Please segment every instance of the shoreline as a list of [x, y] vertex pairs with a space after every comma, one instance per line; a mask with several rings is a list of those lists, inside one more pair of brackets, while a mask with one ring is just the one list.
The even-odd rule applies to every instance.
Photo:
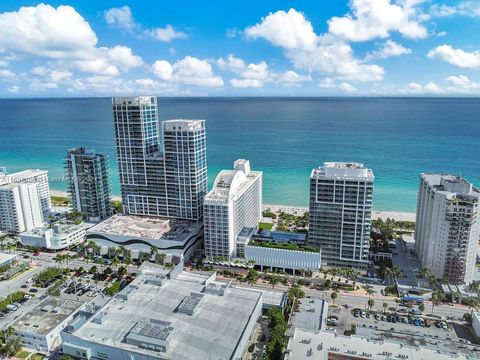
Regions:
[[[385, 220], [388, 218], [397, 220], [398, 221], [415, 221], [416, 214], [414, 212], [392, 211], [381, 211], [373, 210], [372, 213], [372, 220], [380, 218], [380, 219]], [[267, 204], [263, 204], [263, 210], [270, 210], [276, 212], [285, 211], [285, 212], [299, 216], [301, 216], [308, 211], [307, 207], [284, 205]], [[50, 195], [53, 196], [68, 197], [68, 193], [66, 191], [56, 190], [50, 190]], [[112, 196], [112, 200], [121, 201], [121, 196]]]

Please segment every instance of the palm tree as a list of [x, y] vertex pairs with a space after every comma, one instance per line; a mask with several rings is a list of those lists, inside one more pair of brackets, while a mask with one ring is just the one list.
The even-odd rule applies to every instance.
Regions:
[[471, 291], [475, 291], [477, 294], [478, 296], [480, 289], [480, 281], [478, 280], [473, 280], [471, 284], [470, 283], [469, 288]]
[[336, 292], [332, 292], [330, 298], [331, 296], [332, 301], [332, 305], [335, 306], [335, 301], [338, 297], [338, 293]]
[[467, 297], [469, 298], [465, 299], [465, 303], [468, 305], [471, 310], [470, 318], [473, 318], [473, 314], [474, 310], [477, 311], [480, 304], [479, 299], [475, 297]]
[[382, 305], [383, 310], [383, 314], [385, 314], [386, 310], [388, 307], [389, 306], [387, 302], [386, 304], [385, 301]]
[[127, 250], [125, 246], [124, 245], [120, 245], [122, 246], [119, 246], [118, 250], [119, 252], [122, 256], [122, 258], [126, 258], [125, 257]]
[[432, 307], [431, 314], [433, 315], [434, 306], [441, 304], [441, 303], [444, 298], [444, 294], [438, 291], [433, 291], [431, 297]]
[[375, 302], [373, 299], [369, 299], [367, 302], [367, 304], [369, 308], [370, 312], [373, 306], [374, 306]]
[[153, 256], [153, 259], [155, 263], [157, 259], [158, 250], [158, 247], [156, 245], [152, 245], [150, 251], [151, 256]]
[[365, 292], [368, 294], [369, 298], [370, 301], [372, 295], [376, 293], [376, 291], [372, 288], [368, 287], [364, 287]]
[[279, 276], [273, 275], [269, 277], [269, 284], [272, 285], [272, 290], [280, 281], [280, 280]]

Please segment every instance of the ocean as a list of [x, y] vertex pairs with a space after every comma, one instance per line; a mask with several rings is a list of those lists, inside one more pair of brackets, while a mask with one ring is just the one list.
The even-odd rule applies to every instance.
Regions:
[[[415, 211], [419, 173], [424, 172], [436, 172], [460, 174], [480, 186], [480, 100], [472, 98], [159, 98], [158, 102], [160, 119], [189, 118], [206, 119], [208, 172], [210, 187], [220, 169], [231, 168], [236, 158], [250, 159], [252, 169], [264, 171], [264, 203], [308, 206], [309, 175], [312, 169], [328, 161], [350, 161], [361, 162], [372, 169], [375, 175], [374, 210]], [[120, 194], [114, 144], [111, 102], [110, 98], [64, 98], [60, 99], [0, 99], [0, 166], [6, 166], [9, 173], [31, 167], [49, 170], [51, 190], [65, 190], [63, 160], [68, 148], [83, 146], [110, 155], [110, 172], [113, 194]]]

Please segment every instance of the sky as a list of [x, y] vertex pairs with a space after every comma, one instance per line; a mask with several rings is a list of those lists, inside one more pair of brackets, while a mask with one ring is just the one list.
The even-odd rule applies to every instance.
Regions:
[[148, 0], [126, 1], [92, 0], [39, 2], [12, 0], [1, 0], [0, 5], [0, 97], [42, 97], [136, 95], [144, 94], [165, 96], [480, 96], [480, 0], [315, 0], [293, 1], [269, 0], [225, 0], [219, 1], [177, 0], [173, 2]]

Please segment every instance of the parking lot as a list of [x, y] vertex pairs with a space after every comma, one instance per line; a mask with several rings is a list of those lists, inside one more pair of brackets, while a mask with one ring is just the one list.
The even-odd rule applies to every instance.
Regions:
[[372, 338], [376, 338], [380, 336], [402, 338], [406, 341], [418, 342], [418, 338], [422, 338], [420, 342], [433, 341], [445, 341], [449, 343], [467, 344], [475, 342], [462, 323], [428, 320], [421, 316], [417, 315], [409, 314], [408, 310], [396, 313], [388, 312], [384, 314], [380, 311], [370, 313], [363, 309], [359, 309], [357, 318], [353, 309], [340, 308], [329, 308], [329, 316], [334, 316], [338, 317], [338, 324], [335, 328], [341, 333], [345, 331], [350, 331], [352, 324], [356, 324], [357, 334]]

